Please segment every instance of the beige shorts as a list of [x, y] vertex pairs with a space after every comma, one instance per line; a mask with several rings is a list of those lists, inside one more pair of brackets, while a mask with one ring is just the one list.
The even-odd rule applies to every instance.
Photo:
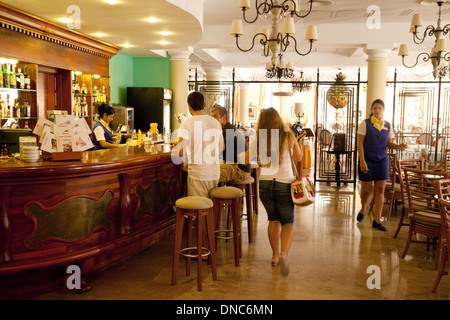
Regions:
[[188, 174], [187, 182], [188, 196], [199, 196], [208, 197], [209, 199], [209, 194], [210, 190], [218, 186], [219, 180], [214, 180], [204, 181], [191, 178], [190, 178]]

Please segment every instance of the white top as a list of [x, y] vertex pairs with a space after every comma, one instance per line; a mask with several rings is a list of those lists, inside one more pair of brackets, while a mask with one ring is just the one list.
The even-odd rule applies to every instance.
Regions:
[[218, 148], [223, 145], [223, 137], [221, 124], [216, 119], [209, 115], [196, 115], [185, 120], [180, 126], [178, 130], [178, 137], [182, 138], [186, 141], [185, 150], [182, 151], [187, 155], [188, 163], [188, 173], [190, 178], [205, 181], [218, 180], [220, 177], [220, 166], [219, 157], [222, 151]]
[[[105, 138], [105, 132], [102, 126], [97, 126], [94, 130], [93, 132], [97, 141], [107, 140]], [[99, 121], [106, 127], [107, 127], [107, 124], [100, 119]]]
[[[365, 137], [367, 130], [366, 125], [366, 121], [364, 120], [359, 124], [358, 129], [358, 134], [364, 135]], [[393, 138], [392, 139], [395, 137], [394, 134], [393, 130], [391, 125], [391, 129], [389, 133], [389, 138]], [[387, 130], [387, 126], [386, 129], [384, 128], [381, 130]]]
[[[292, 153], [292, 149], [286, 147], [283, 153], [281, 162], [279, 161], [278, 152], [274, 155], [274, 154], [269, 158], [266, 151], [260, 148], [259, 153], [260, 151], [259, 158], [261, 163], [261, 167], [260, 180], [271, 180], [275, 179], [276, 181], [286, 183], [292, 183], [295, 179], [291, 162], [291, 157], [288, 152]], [[249, 151], [250, 149], [250, 161], [256, 158], [257, 142], [256, 138], [250, 142]], [[244, 154], [242, 152], [239, 156], [240, 161], [245, 161]], [[277, 144], [274, 151], [278, 151], [279, 149]], [[264, 166], [264, 164], [269, 164], [270, 162], [270, 166]]]

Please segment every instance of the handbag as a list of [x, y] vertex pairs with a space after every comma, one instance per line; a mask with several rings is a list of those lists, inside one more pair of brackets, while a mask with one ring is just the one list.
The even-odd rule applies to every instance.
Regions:
[[314, 185], [311, 180], [307, 177], [303, 178], [300, 178], [292, 156], [290, 151], [289, 153], [291, 159], [291, 163], [295, 179], [291, 184], [291, 197], [294, 204], [300, 206], [305, 206], [314, 203], [315, 197], [315, 189]]

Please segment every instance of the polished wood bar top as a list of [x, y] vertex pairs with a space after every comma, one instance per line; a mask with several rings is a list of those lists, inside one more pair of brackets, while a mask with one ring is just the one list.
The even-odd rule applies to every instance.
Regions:
[[96, 174], [104, 174], [105, 171], [122, 169], [126, 171], [127, 168], [135, 168], [141, 164], [146, 166], [150, 162], [160, 163], [161, 162], [167, 162], [171, 157], [170, 152], [173, 147], [169, 144], [155, 144], [147, 146], [126, 146], [119, 148], [91, 151], [86, 151], [82, 153], [82, 159], [79, 161], [47, 161], [42, 159], [35, 163], [27, 162], [12, 157], [0, 161], [0, 180], [4, 181], [6, 180], [39, 179], [44, 179], [50, 176], [59, 176], [82, 175], [87, 174], [91, 175]]

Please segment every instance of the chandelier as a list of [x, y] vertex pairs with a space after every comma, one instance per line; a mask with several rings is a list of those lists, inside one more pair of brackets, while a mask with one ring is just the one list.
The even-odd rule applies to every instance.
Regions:
[[[298, 54], [302, 56], [308, 55], [312, 50], [313, 42], [318, 40], [316, 25], [308, 25], [305, 40], [309, 42], [309, 48], [304, 52], [300, 52], [297, 47], [297, 40], [292, 36], [295, 32], [294, 17], [303, 19], [311, 13], [312, 7], [314, 0], [309, 0], [309, 8], [304, 15], [300, 14], [300, 8], [297, 0], [255, 0], [255, 5], [256, 15], [254, 19], [248, 19], [246, 12], [251, 9], [250, 0], [239, 0], [239, 6], [243, 13], [243, 17], [244, 21], [250, 24], [256, 22], [261, 15], [265, 16], [272, 13], [272, 23], [271, 30], [265, 28], [260, 32], [254, 35], [252, 41], [251, 46], [247, 49], [241, 48], [239, 44], [239, 37], [244, 34], [242, 20], [240, 19], [234, 19], [232, 23], [231, 33], [236, 39], [236, 45], [238, 49], [244, 52], [250, 51], [255, 47], [257, 37], [259, 37], [259, 42], [262, 47], [261, 52], [266, 58], [271, 52], [271, 65], [276, 66], [279, 59], [279, 55], [284, 53], [292, 43], [293, 50]], [[279, 30], [279, 25], [282, 20], [281, 32]]]
[[310, 90], [311, 88], [311, 83], [306, 81], [305, 80], [303, 77], [303, 72], [300, 72], [300, 78], [294, 80], [296, 81], [292, 82], [292, 90], [295, 92], [306, 92]]
[[408, 56], [408, 48], [406, 44], [401, 44], [400, 46], [398, 55], [402, 57], [402, 62], [405, 67], [412, 68], [417, 65], [421, 57], [424, 62], [427, 62], [431, 60], [433, 67], [433, 74], [434, 78], [447, 76], [446, 75], [448, 71], [447, 62], [450, 61], [450, 52], [447, 52], [445, 36], [450, 32], [450, 24], [445, 25], [442, 29], [441, 24], [441, 8], [444, 1], [438, 1], [437, 3], [439, 7], [437, 26], [435, 27], [431, 25], [427, 26], [422, 37], [419, 34], [419, 29], [422, 25], [422, 19], [421, 14], [414, 14], [411, 24], [410, 32], [413, 34], [413, 41], [417, 44], [422, 44], [427, 37], [435, 36], [435, 45], [429, 54], [425, 52], [420, 52], [416, 58], [415, 64], [411, 65], [405, 65], [405, 56]]
[[267, 63], [266, 68], [266, 77], [270, 79], [275, 78], [275, 77], [280, 81], [282, 78], [291, 79], [294, 77], [294, 68], [292, 64], [291, 63], [287, 63], [287, 65], [283, 60], [283, 56], [280, 54], [278, 59], [275, 65], [274, 65], [270, 62]]

